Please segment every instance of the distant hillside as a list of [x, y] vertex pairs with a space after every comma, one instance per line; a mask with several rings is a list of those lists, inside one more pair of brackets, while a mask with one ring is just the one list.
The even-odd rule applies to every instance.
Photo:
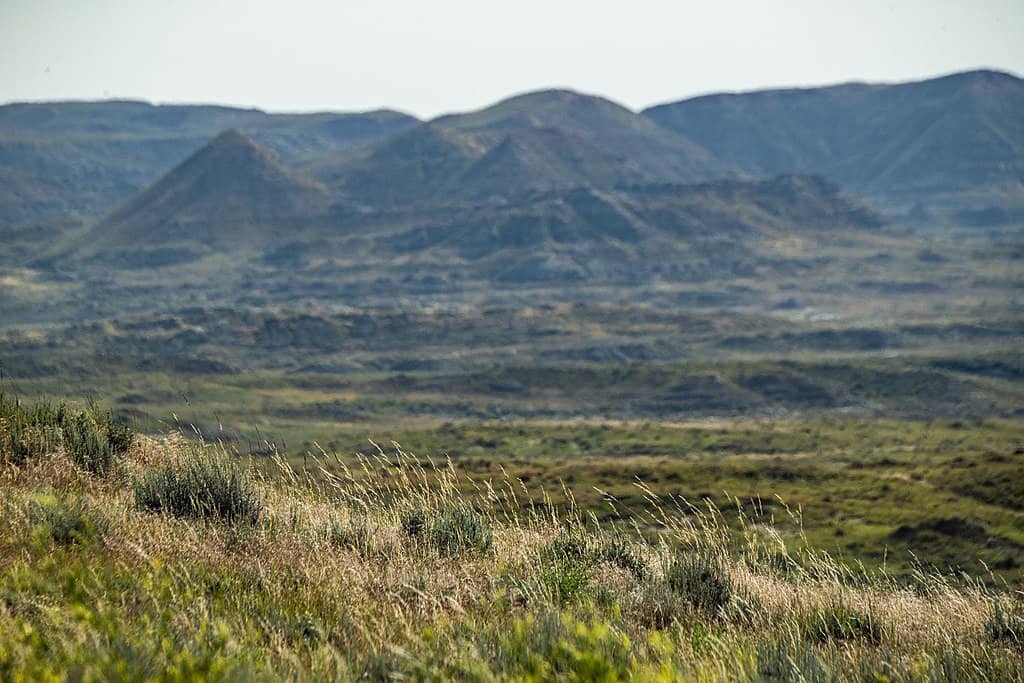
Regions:
[[304, 226], [327, 210], [328, 198], [323, 188], [314, 181], [285, 166], [274, 154], [237, 131], [230, 130], [221, 134], [136, 197], [116, 210], [92, 229], [80, 249], [88, 253], [96, 249], [141, 252], [146, 247], [171, 245], [195, 249], [228, 247], [239, 250], [268, 247], [278, 243], [297, 227]]
[[[1012, 75], [981, 71], [898, 85], [849, 84], [823, 88], [712, 95], [635, 113], [609, 100], [565, 90], [529, 92], [477, 110], [423, 122], [395, 112], [289, 115], [209, 106], [156, 106], [135, 102], [21, 104], [0, 107], [0, 249], [0, 277], [19, 286], [19, 312], [36, 317], [48, 285], [90, 294], [119, 282], [131, 288], [146, 278], [150, 293], [136, 292], [140, 308], [171, 286], [187, 289], [189, 302], [250, 295], [257, 301], [328, 297], [338, 301], [411, 292], [428, 297], [443, 291], [456, 300], [473, 287], [508, 294], [526, 282], [556, 289], [571, 284], [614, 286], [758, 279], [765, 286], [828, 275], [830, 288], [843, 289], [850, 276], [889, 291], [896, 263], [915, 273], [898, 286], [909, 292], [993, 286], [999, 297], [1015, 281], [1024, 205], [1024, 84]], [[917, 267], [938, 253], [928, 244], [908, 253], [890, 243], [911, 234], [978, 249], [979, 258], [1016, 259], [972, 280], [937, 283]], [[224, 130], [238, 131], [207, 143]]]
[[658, 126], [620, 105], [603, 98], [584, 95], [570, 91], [556, 90], [531, 93], [511, 98], [478, 112], [444, 117], [435, 122], [439, 125], [464, 133], [502, 137], [516, 131], [541, 128], [559, 130], [585, 140], [598, 147], [610, 158], [623, 160], [648, 178], [687, 182], [719, 176], [728, 172], [729, 166], [720, 162], [697, 144]]
[[[626, 175], [616, 187], [559, 187], [550, 175], [537, 175], [538, 190], [525, 189], [501, 201], [464, 201], [439, 207], [401, 206], [389, 209], [360, 208], [336, 199], [317, 182], [284, 165], [276, 156], [236, 131], [222, 134], [149, 188], [105, 218], [56, 259], [59, 263], [110, 263], [129, 268], [176, 265], [217, 253], [239, 264], [256, 263], [307, 278], [358, 276], [361, 281], [408, 271], [451, 283], [461, 278], [492, 283], [553, 283], [600, 282], [636, 284], [659, 278], [690, 280], [772, 273], [776, 257], [765, 243], [796, 238], [810, 244], [874, 239], [875, 230], [884, 224], [884, 218], [822, 178], [788, 175], [762, 181], [727, 180], [693, 184], [645, 182], [626, 185]], [[546, 153], [563, 136], [540, 129], [508, 136], [489, 154], [466, 164], [474, 149], [445, 129], [424, 125], [395, 137], [384, 147], [391, 162], [404, 158], [404, 166], [393, 165], [392, 185], [380, 183], [381, 188], [421, 185], [438, 193], [454, 188], [431, 180], [452, 177], [439, 171], [464, 166], [498, 188], [499, 160], [520, 155], [540, 167], [586, 179], [570, 165], [560, 165]], [[438, 161], [437, 167], [423, 167], [424, 160]]]
[[269, 114], [258, 110], [196, 105], [159, 105], [127, 101], [98, 102], [23, 103], [0, 106], [0, 178], [17, 180], [17, 190], [0, 191], [0, 232], [39, 220], [66, 220], [69, 213], [85, 219], [100, 217], [184, 160], [209, 139], [226, 129], [236, 128], [293, 163], [376, 141], [417, 123], [413, 117], [390, 111], [349, 114]]
[[783, 174], [818, 174], [902, 221], [920, 225], [947, 224], [977, 229], [1020, 224], [1024, 207], [1024, 80], [1002, 72], [976, 71], [913, 83], [878, 85], [855, 83], [828, 87], [710, 95], [659, 106], [636, 113], [606, 99], [561, 89], [517, 95], [477, 111], [444, 116], [425, 123], [397, 112], [282, 114], [215, 106], [157, 105], [122, 101], [13, 104], [0, 107], [0, 176], [8, 186], [0, 194], [0, 230], [9, 235], [40, 222], [67, 225], [95, 220], [161, 176], [222, 130], [235, 128], [279, 155], [285, 162], [321, 180], [336, 200], [365, 208], [516, 203], [523, 194], [583, 187], [602, 190], [652, 183], [689, 183], [724, 178], [760, 178]]
[[477, 112], [441, 117], [377, 146], [369, 158], [353, 160], [343, 154], [338, 163], [321, 171], [321, 177], [353, 199], [378, 204], [446, 203], [509, 198], [530, 191], [581, 186], [608, 188], [621, 184], [660, 181], [684, 182], [726, 175], [730, 171], [695, 144], [608, 100], [567, 91], [542, 91], [512, 98]]
[[1006, 73], [977, 71], [918, 82], [889, 85], [850, 84], [821, 88], [712, 95], [654, 107], [642, 112], [646, 118], [703, 146], [719, 161], [747, 174], [761, 175], [792, 172], [821, 174], [858, 193], [880, 197], [905, 208], [920, 202], [919, 212], [934, 208], [957, 208], [958, 202], [976, 206], [987, 201], [999, 206], [1024, 204], [1024, 81]]
[[817, 177], [782, 176], [764, 181], [729, 180], [695, 184], [644, 184], [608, 189], [582, 187], [526, 193], [506, 202], [454, 205], [438, 210], [411, 208], [346, 217], [343, 230], [338, 225], [286, 242], [267, 257], [271, 263], [307, 273], [332, 259], [361, 261], [359, 254], [366, 253], [364, 269], [384, 255], [405, 270], [427, 273], [448, 283], [460, 278], [507, 283], [646, 282], [658, 276], [676, 280], [726, 277], [772, 267], [773, 256], [764, 245], [771, 240], [798, 238], [810, 244], [872, 239], [885, 220], [863, 204], [843, 194], [837, 187]]

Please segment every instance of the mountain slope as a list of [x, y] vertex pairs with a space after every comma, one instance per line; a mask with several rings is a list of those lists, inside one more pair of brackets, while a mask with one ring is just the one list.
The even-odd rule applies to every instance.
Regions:
[[504, 200], [535, 190], [585, 186], [608, 188], [624, 183], [693, 181], [727, 174], [729, 169], [697, 145], [606, 99], [565, 91], [544, 91], [511, 98], [476, 112], [444, 116], [377, 145], [368, 157], [354, 160], [342, 154], [336, 164], [323, 164], [317, 176], [355, 200], [384, 205], [463, 202], [484, 199]]
[[284, 166], [275, 155], [237, 131], [230, 130], [221, 134], [136, 197], [116, 210], [92, 229], [88, 240], [91, 247], [136, 248], [141, 245], [190, 245], [194, 247], [229, 247], [239, 249], [266, 247], [277, 242], [296, 228], [307, 225], [327, 211], [328, 198], [322, 187], [310, 179]]
[[[560, 189], [520, 196], [515, 202], [448, 207], [443, 214], [424, 215], [414, 209], [395, 223], [414, 223], [413, 227], [381, 230], [364, 246], [368, 254], [388, 253], [407, 270], [410, 264], [422, 264], [446, 278], [458, 276], [502, 283], [647, 282], [654, 278], [713, 279], [775, 269], [772, 242], [798, 239], [814, 258], [816, 245], [875, 240], [883, 218], [820, 177], [782, 176], [763, 181], [730, 180], [696, 184], [647, 184], [608, 190], [589, 188]], [[318, 242], [304, 247], [298, 244], [289, 249], [295, 267], [302, 268], [326, 256], [332, 248]]]
[[442, 190], [484, 153], [484, 149], [469, 138], [453, 134], [433, 124], [424, 124], [386, 140], [375, 148], [369, 156], [353, 165], [346, 160], [336, 168], [328, 164], [320, 169], [319, 176], [346, 196], [375, 205], [400, 204], [437, 199]]
[[841, 194], [836, 187], [815, 178], [785, 176], [763, 181], [722, 181], [685, 185], [647, 185], [602, 192], [581, 189], [541, 196], [507, 221], [496, 215], [492, 234], [512, 233], [516, 241], [499, 249], [492, 243], [488, 257], [475, 264], [480, 271], [499, 281], [518, 282], [571, 280], [633, 283], [657, 280], [706, 280], [757, 275], [770, 278], [777, 276], [776, 256], [766, 245], [775, 240], [798, 238], [808, 245], [830, 243], [837, 234], [846, 239], [867, 239], [883, 221], [875, 213]]
[[577, 186], [596, 187], [611, 187], [642, 182], [646, 177], [637, 163], [628, 158], [614, 156], [593, 142], [578, 134], [550, 128], [529, 128], [510, 132], [495, 146], [462, 173], [456, 183], [456, 190], [461, 196], [481, 198], [508, 196], [512, 188], [517, 192], [552, 189]]
[[822, 174], [853, 190], [906, 204], [921, 201], [943, 203], [971, 192], [1024, 197], [1024, 81], [1009, 74], [979, 70], [920, 82], [891, 85], [849, 84], [823, 88], [712, 95], [654, 107], [641, 112], [653, 122], [697, 142], [723, 162], [755, 175], [796, 172]]
[[465, 133], [498, 134], [533, 128], [557, 129], [578, 136], [600, 148], [610, 156], [629, 160], [650, 179], [689, 181], [720, 175], [728, 169], [712, 157], [707, 151], [686, 138], [676, 135], [618, 104], [606, 99], [565, 90], [550, 90], [525, 94], [507, 99], [480, 111], [443, 117], [436, 121], [437, 125]]
[[369, 144], [416, 124], [416, 118], [391, 111], [356, 113], [269, 114], [261, 110], [199, 105], [152, 105], [141, 101], [88, 102], [21, 103], [0, 106], [0, 176], [18, 179], [19, 190], [0, 200], [0, 229], [11, 229], [38, 220], [66, 220], [69, 215], [86, 220], [98, 218], [178, 164], [221, 130], [236, 128], [292, 163]]

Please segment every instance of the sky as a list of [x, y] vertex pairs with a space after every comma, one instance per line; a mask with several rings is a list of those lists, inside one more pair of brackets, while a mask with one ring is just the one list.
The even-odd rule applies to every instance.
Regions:
[[139, 98], [155, 102], [219, 103], [282, 111], [397, 109], [423, 117], [478, 108], [516, 93], [561, 86], [610, 98], [634, 109], [711, 92], [828, 84], [853, 80], [900, 82], [985, 66], [1024, 75], [1024, 0], [705, 0], [521, 0], [500, 3], [483, 0], [290, 0], [286, 2], [207, 0], [0, 0], [0, 101]]

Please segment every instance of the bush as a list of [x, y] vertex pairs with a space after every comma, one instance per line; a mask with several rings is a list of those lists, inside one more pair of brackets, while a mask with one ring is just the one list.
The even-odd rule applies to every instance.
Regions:
[[424, 541], [437, 548], [442, 554], [453, 555], [466, 551], [487, 551], [493, 546], [493, 532], [486, 518], [470, 508], [461, 507], [436, 511], [418, 510], [402, 517], [402, 529], [408, 537]]
[[35, 505], [32, 511], [32, 516], [45, 527], [51, 540], [59, 545], [68, 546], [79, 544], [88, 544], [97, 541], [107, 529], [106, 520], [98, 515], [81, 499], [74, 500], [60, 499], [52, 503]]
[[[499, 641], [492, 650], [497, 656], [488, 664], [491, 671], [501, 675], [491, 677], [515, 680], [552, 681], [630, 681], [637, 666], [629, 638], [606, 622], [578, 620], [569, 615], [544, 613], [540, 615], [515, 620], [510, 627], [494, 635]], [[671, 671], [665, 671], [665, 679], [671, 680]]]
[[692, 609], [687, 601], [663, 582], [655, 582], [643, 585], [635, 605], [635, 617], [642, 627], [658, 630], [666, 630], [672, 627], [678, 622], [682, 622]]
[[211, 518], [252, 523], [257, 523], [262, 506], [261, 501], [248, 472], [233, 462], [205, 455], [199, 455], [195, 458], [172, 461], [160, 469], [147, 472], [135, 487], [136, 503], [144, 510], [167, 513], [180, 517]]
[[562, 535], [540, 550], [540, 567], [536, 577], [549, 598], [556, 604], [566, 605], [576, 601], [584, 594], [590, 584], [590, 571], [594, 563], [594, 556], [579, 537], [568, 535]]
[[786, 637], [780, 639], [763, 642], [757, 647], [757, 663], [758, 673], [766, 679], [774, 681], [787, 681], [813, 683], [831, 681], [835, 680], [813, 648], [799, 641]]
[[650, 575], [650, 570], [647, 560], [631, 545], [622, 539], [617, 537], [601, 546], [597, 552], [598, 559], [609, 563], [622, 569], [629, 571], [637, 581], [645, 581]]
[[62, 425], [63, 445], [65, 450], [77, 464], [87, 471], [96, 474], [101, 474], [109, 471], [130, 446], [132, 441], [132, 434], [126, 426], [115, 424], [112, 414], [89, 411], [76, 413], [68, 413]]
[[985, 632], [988, 639], [992, 642], [1018, 646], [1024, 646], [1024, 617], [1009, 613], [997, 602], [992, 614], [985, 624]]
[[111, 412], [101, 410], [91, 403], [85, 410], [75, 410], [64, 403], [38, 402], [31, 407], [22, 406], [20, 402], [0, 394], [0, 460], [22, 465], [30, 459], [61, 449], [79, 466], [92, 474], [103, 474], [109, 471], [131, 446], [134, 435], [128, 426], [118, 422]]
[[832, 641], [860, 641], [876, 645], [882, 641], [882, 629], [877, 619], [871, 614], [851, 609], [840, 603], [820, 609], [816, 609], [805, 618], [802, 625], [802, 631], [807, 639], [821, 643]]
[[674, 557], [666, 571], [666, 579], [669, 586], [683, 597], [694, 607], [710, 612], [715, 612], [729, 604], [733, 594], [733, 583], [727, 564], [721, 556], [700, 552], [687, 552]]
[[368, 558], [378, 547], [377, 542], [378, 538], [377, 529], [370, 521], [366, 515], [353, 512], [345, 523], [338, 520], [331, 521], [328, 533], [328, 538], [333, 545], [355, 552], [361, 558]]

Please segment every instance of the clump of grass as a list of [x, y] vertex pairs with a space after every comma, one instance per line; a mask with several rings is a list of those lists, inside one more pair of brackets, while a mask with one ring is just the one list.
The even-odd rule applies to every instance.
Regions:
[[801, 630], [807, 639], [814, 642], [825, 643], [832, 641], [858, 641], [875, 645], [881, 642], [883, 635], [881, 624], [873, 614], [853, 609], [840, 602], [836, 602], [816, 609], [806, 616], [801, 625]]
[[712, 613], [716, 612], [730, 603], [734, 592], [732, 577], [728, 566], [724, 558], [718, 554], [704, 550], [682, 551], [672, 558], [666, 570], [666, 581], [671, 588], [683, 597], [694, 607]]
[[33, 509], [33, 516], [46, 530], [47, 536], [55, 543], [62, 546], [83, 545], [94, 543], [102, 537], [108, 530], [106, 519], [99, 515], [81, 498], [70, 499], [61, 498], [54, 501], [36, 504]]
[[91, 403], [83, 410], [74, 409], [64, 402], [54, 403], [44, 400], [27, 407], [19, 401], [0, 394], [0, 460], [22, 465], [33, 458], [62, 450], [81, 468], [92, 474], [105, 474], [113, 468], [132, 445], [134, 435], [129, 426], [119, 422], [111, 412], [103, 410]]
[[634, 545], [628, 542], [622, 537], [616, 536], [600, 545], [596, 552], [597, 559], [611, 564], [627, 571], [638, 581], [646, 581], [650, 576], [650, 565], [644, 556], [638, 552]]
[[985, 634], [991, 642], [1010, 645], [1018, 647], [1024, 647], [1024, 617], [1008, 612], [998, 601], [993, 608], [993, 612], [985, 624]]
[[425, 542], [445, 555], [454, 555], [464, 552], [482, 552], [490, 550], [493, 545], [493, 531], [487, 517], [468, 507], [461, 506], [430, 511], [421, 509], [404, 515], [401, 522], [403, 532], [410, 538]]
[[812, 647], [805, 643], [787, 636], [764, 641], [758, 645], [756, 653], [758, 673], [766, 679], [773, 681], [797, 681], [811, 683], [822, 683], [834, 681], [835, 677], [831, 674], [819, 655]]
[[536, 578], [549, 599], [559, 605], [566, 605], [578, 601], [586, 592], [590, 583], [590, 573], [594, 563], [594, 557], [585, 540], [577, 534], [562, 533], [539, 551], [539, 564]]
[[691, 613], [692, 608], [687, 601], [665, 583], [660, 581], [643, 584], [634, 605], [635, 618], [642, 627], [660, 631], [669, 629], [684, 621], [685, 617]]
[[262, 507], [261, 499], [249, 472], [230, 460], [203, 453], [195, 453], [193, 457], [178, 457], [157, 469], [147, 471], [135, 485], [135, 497], [137, 505], [146, 511], [163, 512], [180, 517], [220, 519], [231, 522], [257, 523]]
[[379, 549], [377, 534], [379, 530], [364, 512], [352, 511], [348, 520], [344, 522], [334, 519], [330, 522], [328, 530], [328, 540], [337, 547], [353, 551], [361, 557], [366, 558]]

